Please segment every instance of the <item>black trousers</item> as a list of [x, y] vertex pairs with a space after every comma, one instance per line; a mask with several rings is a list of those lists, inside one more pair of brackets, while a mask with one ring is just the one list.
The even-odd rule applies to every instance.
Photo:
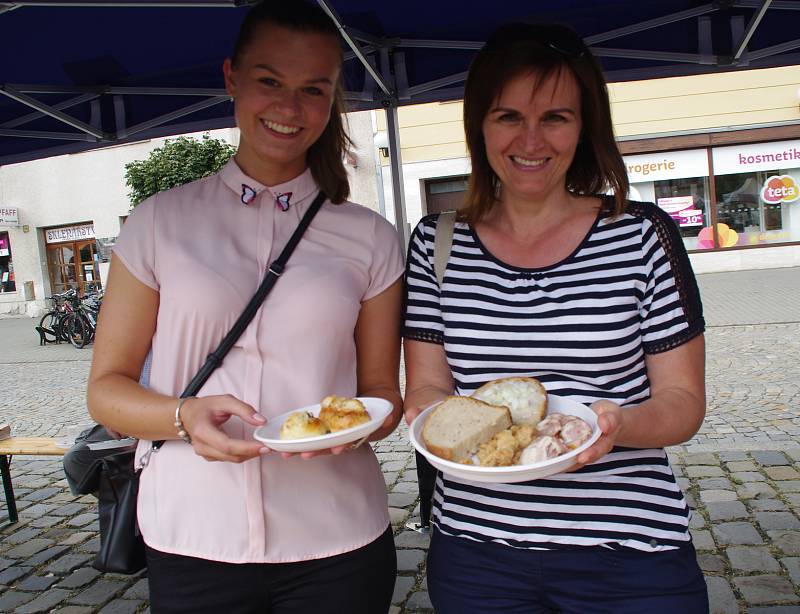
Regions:
[[396, 576], [396, 552], [390, 526], [377, 540], [355, 551], [321, 559], [291, 563], [267, 564], [256, 563], [234, 564], [164, 553], [148, 547], [147, 553], [150, 594], [150, 611], [155, 614], [384, 614], [389, 610]]

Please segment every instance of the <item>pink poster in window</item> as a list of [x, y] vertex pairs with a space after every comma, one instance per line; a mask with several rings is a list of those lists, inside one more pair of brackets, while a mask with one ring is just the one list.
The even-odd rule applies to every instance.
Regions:
[[681, 227], [692, 226], [702, 226], [704, 223], [703, 211], [694, 207], [694, 196], [678, 196], [674, 197], [657, 198], [657, 205], [671, 216]]

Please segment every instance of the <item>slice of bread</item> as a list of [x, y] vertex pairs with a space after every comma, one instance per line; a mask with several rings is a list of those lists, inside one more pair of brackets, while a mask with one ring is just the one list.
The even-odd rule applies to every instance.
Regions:
[[460, 463], [467, 462], [471, 454], [475, 452], [479, 445], [487, 441], [499, 432], [511, 426], [511, 415], [507, 407], [494, 406], [469, 397], [450, 396], [435, 408], [427, 418], [422, 430], [422, 438], [429, 451], [444, 459]]
[[509, 377], [488, 382], [473, 392], [472, 397], [492, 405], [505, 406], [509, 408], [514, 424], [529, 424], [535, 426], [545, 416], [547, 409], [547, 392], [540, 382], [534, 378], [526, 377]]

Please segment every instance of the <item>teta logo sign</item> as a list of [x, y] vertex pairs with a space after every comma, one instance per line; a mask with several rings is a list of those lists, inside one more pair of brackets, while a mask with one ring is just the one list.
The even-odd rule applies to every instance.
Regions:
[[776, 204], [782, 202], [792, 202], [800, 198], [800, 189], [792, 176], [788, 175], [772, 176], [767, 179], [761, 191], [761, 199], [765, 202], [771, 204]]

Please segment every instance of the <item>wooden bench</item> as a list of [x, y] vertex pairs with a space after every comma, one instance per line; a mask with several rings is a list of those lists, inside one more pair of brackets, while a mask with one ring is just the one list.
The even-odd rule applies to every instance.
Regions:
[[11, 437], [0, 441], [0, 469], [8, 512], [8, 522], [5, 526], [18, 522], [18, 515], [10, 470], [11, 457], [17, 455], [48, 456], [63, 456], [66, 450], [56, 444], [56, 439], [49, 437]]

